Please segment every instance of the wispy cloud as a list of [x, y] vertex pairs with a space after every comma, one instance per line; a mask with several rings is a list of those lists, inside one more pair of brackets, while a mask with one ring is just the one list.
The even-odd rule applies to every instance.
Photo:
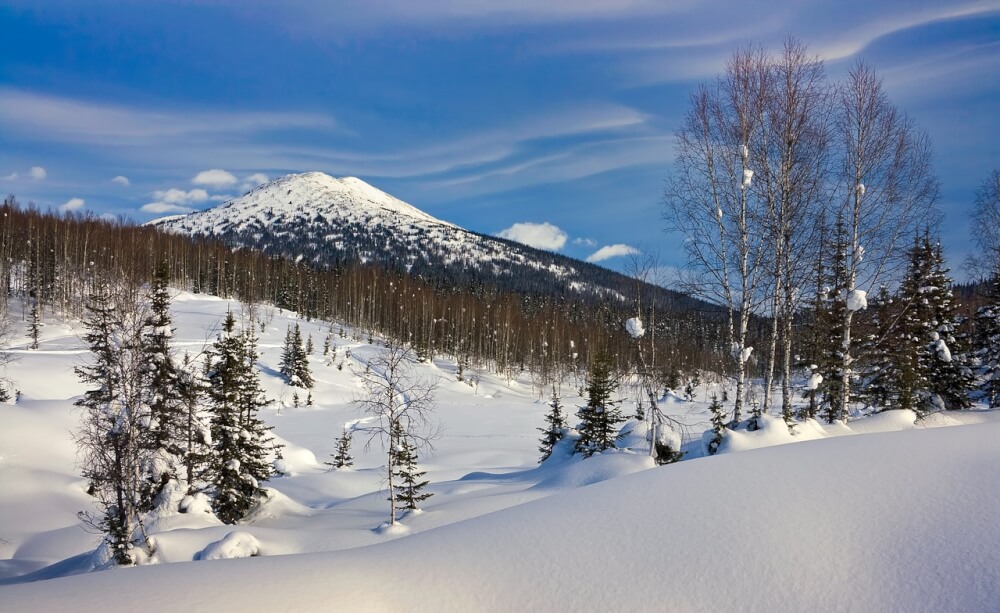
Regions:
[[232, 139], [240, 136], [274, 130], [303, 128], [318, 129], [331, 129], [336, 125], [332, 117], [312, 113], [280, 112], [167, 111], [148, 110], [113, 104], [51, 96], [16, 89], [0, 88], [0, 125], [7, 134], [29, 135], [32, 139], [54, 142], [114, 145], [149, 145], [182, 139], [189, 140], [208, 135]]
[[639, 250], [634, 247], [624, 244], [615, 244], [602, 247], [586, 258], [586, 262], [598, 263], [612, 258], [626, 256], [639, 253]]
[[124, 176], [120, 175], [111, 179], [110, 182], [118, 185], [125, 186], [129, 186], [130, 182], [128, 178]]
[[47, 178], [47, 172], [44, 167], [35, 166], [30, 169], [29, 174], [30, 177], [35, 180], [43, 180]]
[[156, 214], [173, 213], [189, 213], [194, 211], [196, 209], [176, 204], [172, 204], [164, 202], [153, 202], [144, 205], [139, 209], [143, 212]]
[[540, 223], [526, 222], [519, 222], [496, 234], [500, 237], [516, 241], [535, 248], [553, 251], [557, 251], [563, 248], [567, 240], [567, 234], [557, 226], [547, 222]]
[[17, 172], [13, 172], [9, 174], [2, 177], [0, 177], [0, 180], [11, 181], [18, 179], [19, 174]]

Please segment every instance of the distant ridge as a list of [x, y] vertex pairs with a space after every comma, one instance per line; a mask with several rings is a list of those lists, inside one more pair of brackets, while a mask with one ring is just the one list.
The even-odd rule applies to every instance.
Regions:
[[[354, 177], [335, 178], [319, 171], [282, 176], [243, 195], [208, 210], [155, 220], [149, 224], [177, 233], [218, 238], [233, 245], [257, 250], [322, 267], [334, 267], [354, 262], [371, 263], [447, 285], [494, 286], [503, 290], [535, 295], [571, 297], [628, 303], [636, 283], [623, 275], [598, 266], [500, 238], [472, 232], [436, 218]], [[715, 308], [680, 293], [649, 285], [644, 300], [653, 300], [666, 308]]]

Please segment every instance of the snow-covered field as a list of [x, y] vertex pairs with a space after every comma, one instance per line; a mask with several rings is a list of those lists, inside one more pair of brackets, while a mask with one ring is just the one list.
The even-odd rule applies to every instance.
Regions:
[[[662, 409], [692, 426], [685, 461], [656, 469], [646, 455], [641, 434], [625, 438], [637, 448], [582, 460], [559, 451], [539, 467], [537, 445], [546, 408], [526, 377], [513, 383], [486, 373], [465, 373], [475, 384], [455, 380], [456, 365], [444, 359], [417, 367], [423, 377], [440, 380], [435, 417], [444, 429], [433, 453], [420, 456], [434, 495], [397, 528], [378, 530], [388, 515], [378, 442], [366, 451], [356, 436], [353, 470], [330, 471], [325, 465], [345, 424], [361, 417], [350, 401], [358, 395], [358, 373], [379, 349], [333, 325], [336, 359], [321, 356], [328, 325], [272, 311], [261, 341], [263, 381], [274, 403], [261, 413], [284, 447], [283, 476], [272, 479], [270, 498], [242, 525], [227, 527], [203, 512], [160, 516], [151, 527], [160, 565], [82, 574], [99, 537], [84, 530], [75, 514], [93, 507], [76, 467], [72, 435], [81, 414], [71, 403], [83, 390], [71, 369], [85, 359], [78, 325], [48, 322], [39, 351], [14, 350], [20, 358], [7, 371], [23, 394], [17, 405], [0, 405], [0, 611], [215, 610], [723, 610], [1000, 611], [1000, 414], [984, 411], [939, 414], [915, 424], [913, 413], [894, 411], [840, 425], [800, 424], [792, 436], [780, 420], [767, 418], [762, 431], [732, 433], [716, 457], [701, 458], [699, 434], [707, 425], [707, 403], [666, 396]], [[313, 339], [314, 406], [297, 408], [276, 370], [287, 325], [294, 321]], [[174, 303], [176, 349], [196, 353], [210, 342], [231, 302], [181, 293]], [[581, 401], [572, 382], [563, 386], [563, 403], [571, 413]]]

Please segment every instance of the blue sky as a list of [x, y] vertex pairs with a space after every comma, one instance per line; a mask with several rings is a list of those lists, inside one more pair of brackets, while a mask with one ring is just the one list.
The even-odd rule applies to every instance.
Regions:
[[520, 237], [580, 259], [597, 256], [605, 266], [621, 267], [625, 245], [658, 252], [665, 267], [683, 265], [677, 238], [663, 233], [661, 193], [673, 158], [672, 137], [695, 86], [716, 76], [735, 47], [751, 42], [777, 47], [789, 33], [824, 57], [833, 78], [862, 56], [881, 73], [891, 98], [931, 134], [946, 221], [941, 233], [949, 259], [957, 269], [968, 247], [968, 217], [975, 190], [1000, 159], [1000, 0], [943, 2], [831, 0], [801, 2], [601, 0], [466, 0], [216, 1], [0, 0], [0, 190], [41, 206], [126, 215], [141, 222], [174, 210], [206, 208], [261, 181], [291, 172], [318, 170], [337, 176], [356, 176], [438, 217], [479, 232]]

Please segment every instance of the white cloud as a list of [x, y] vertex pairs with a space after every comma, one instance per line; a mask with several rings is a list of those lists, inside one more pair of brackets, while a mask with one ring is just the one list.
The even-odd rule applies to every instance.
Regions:
[[222, 169], [212, 169], [200, 172], [192, 179], [192, 183], [196, 185], [204, 185], [217, 188], [229, 186], [237, 183], [238, 179], [231, 173]]
[[128, 178], [124, 176], [119, 175], [111, 179], [111, 183], [113, 183], [124, 186], [129, 186], [130, 182]]
[[35, 166], [30, 169], [29, 174], [32, 179], [39, 180], [43, 180], [48, 176], [46, 171], [43, 167]]
[[615, 244], [613, 245], [604, 246], [586, 258], [587, 262], [595, 263], [604, 261], [611, 258], [625, 256], [633, 254], [638, 254], [639, 250], [633, 247], [623, 244]]
[[61, 212], [75, 211], [83, 207], [85, 203], [84, 199], [76, 197], [70, 199], [65, 203], [58, 207]]
[[555, 251], [560, 249], [565, 245], [567, 238], [566, 233], [556, 226], [547, 222], [541, 223], [522, 222], [514, 224], [510, 227], [498, 233], [498, 237], [516, 241], [535, 248]]
[[591, 247], [595, 247], [598, 243], [594, 240], [588, 238], [578, 237], [571, 242], [576, 245]]
[[153, 192], [152, 196], [158, 201], [169, 204], [182, 205], [207, 201], [209, 196], [206, 190], [200, 188], [196, 188], [189, 191], [175, 188], [165, 190], [158, 190]]
[[0, 180], [16, 180], [19, 176], [17, 172], [14, 172], [10, 174], [2, 177], [0, 177]]
[[195, 210], [189, 205], [205, 202], [216, 197], [210, 197], [206, 190], [198, 188], [187, 191], [175, 188], [154, 191], [152, 195], [155, 200], [142, 206], [139, 210], [149, 213], [187, 213]]
[[194, 209], [185, 206], [163, 202], [153, 202], [143, 205], [140, 210], [143, 212], [159, 214], [168, 213], [191, 213]]
[[241, 187], [241, 191], [248, 191], [253, 188], [268, 182], [270, 180], [267, 174], [259, 173], [254, 173], [244, 177]]

